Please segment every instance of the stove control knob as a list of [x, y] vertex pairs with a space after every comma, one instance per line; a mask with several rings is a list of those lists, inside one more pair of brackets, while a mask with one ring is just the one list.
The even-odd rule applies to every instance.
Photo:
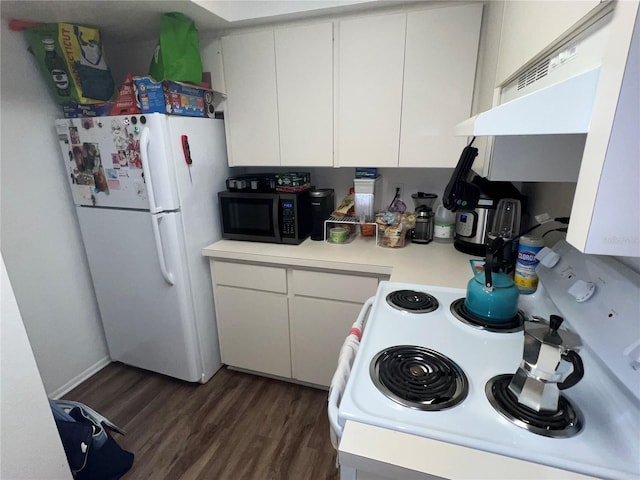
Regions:
[[581, 303], [586, 301], [590, 299], [593, 295], [596, 289], [595, 283], [590, 282], [586, 282], [582, 280], [578, 280], [569, 288], [568, 293], [575, 298], [577, 302]]
[[547, 247], [543, 247], [536, 255], [536, 259], [544, 266], [548, 268], [552, 268], [559, 262], [560, 256], [554, 251]]
[[638, 340], [625, 349], [623, 353], [627, 358], [630, 365], [634, 370], [640, 370], [640, 340]]

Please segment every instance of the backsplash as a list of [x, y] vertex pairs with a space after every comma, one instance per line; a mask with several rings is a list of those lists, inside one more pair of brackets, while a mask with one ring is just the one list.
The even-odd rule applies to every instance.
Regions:
[[[377, 171], [383, 179], [382, 183], [381, 204], [386, 206], [390, 204], [395, 194], [394, 185], [402, 185], [403, 191], [402, 199], [407, 206], [408, 210], [413, 210], [414, 206], [410, 195], [419, 191], [427, 193], [434, 193], [438, 195], [435, 205], [441, 202], [443, 192], [453, 172], [453, 169], [421, 169], [399, 168], [381, 168]], [[353, 185], [355, 173], [355, 168], [310, 168], [300, 167], [278, 168], [248, 168], [234, 168], [233, 172], [238, 174], [249, 173], [297, 171], [309, 171], [311, 175], [311, 183], [317, 188], [334, 188], [336, 203], [346, 196]]]
[[[528, 197], [529, 203], [530, 223], [532, 226], [535, 222], [535, 215], [547, 213], [552, 217], [559, 217], [570, 216], [576, 184], [571, 182], [560, 183], [542, 182], [540, 183], [523, 183], [520, 188], [521, 192]], [[554, 245], [557, 241], [566, 237], [566, 234], [559, 232], [553, 232], [544, 237], [545, 243], [548, 247]], [[544, 233], [545, 229], [540, 229], [540, 233]], [[556, 224], [559, 228], [562, 225]]]

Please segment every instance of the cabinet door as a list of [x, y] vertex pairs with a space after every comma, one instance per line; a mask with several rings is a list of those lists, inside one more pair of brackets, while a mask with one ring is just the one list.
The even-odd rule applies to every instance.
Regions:
[[278, 111], [279, 119], [281, 166], [333, 166], [333, 23], [323, 23], [275, 30]]
[[302, 381], [324, 386], [329, 386], [332, 377], [337, 365], [339, 351], [352, 325], [363, 305], [338, 301], [295, 296], [291, 302], [291, 338], [292, 368], [293, 378]]
[[222, 52], [225, 81], [228, 96], [225, 114], [225, 124], [227, 129], [228, 157], [230, 166], [271, 166], [280, 164], [275, 62], [273, 30], [222, 37]]
[[405, 39], [406, 13], [344, 20], [338, 23], [336, 78], [337, 83], [336, 146], [336, 166], [358, 166], [381, 167], [398, 165]]
[[455, 167], [467, 138], [454, 136], [454, 128], [461, 121], [470, 116], [471, 110], [482, 13], [482, 4], [439, 8], [407, 13], [407, 27], [399, 163], [399, 167]]
[[289, 334], [288, 303], [286, 295], [222, 286], [215, 286], [215, 302], [222, 362], [228, 365], [287, 378], [291, 378], [290, 338]]

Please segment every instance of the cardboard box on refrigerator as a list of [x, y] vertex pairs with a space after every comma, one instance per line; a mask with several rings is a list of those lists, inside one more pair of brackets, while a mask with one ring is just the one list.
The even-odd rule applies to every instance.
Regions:
[[179, 82], [166, 80], [158, 82], [150, 77], [135, 77], [134, 82], [137, 102], [142, 113], [163, 113], [182, 116], [203, 117], [214, 117], [214, 92], [211, 90]]

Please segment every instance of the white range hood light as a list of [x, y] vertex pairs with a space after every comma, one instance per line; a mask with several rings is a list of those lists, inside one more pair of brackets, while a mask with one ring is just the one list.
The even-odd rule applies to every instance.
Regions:
[[588, 133], [597, 86], [600, 68], [598, 67], [505, 103], [462, 122], [456, 126], [455, 134], [459, 136], [539, 135], [556, 134], [583, 134]]

